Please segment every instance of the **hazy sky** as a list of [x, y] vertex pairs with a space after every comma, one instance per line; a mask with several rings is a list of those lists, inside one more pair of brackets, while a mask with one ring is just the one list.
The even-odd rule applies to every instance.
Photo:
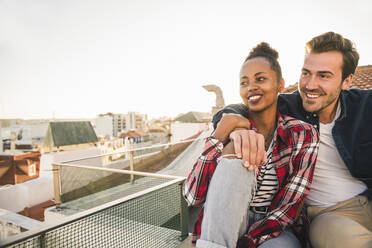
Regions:
[[190, 111], [210, 111], [215, 102], [215, 95], [206, 91], [201, 86], [207, 84], [217, 84], [222, 88], [226, 104], [240, 102], [238, 82], [238, 74], [242, 63], [251, 48], [261, 41], [266, 41], [279, 51], [280, 60], [287, 86], [296, 82], [302, 65], [305, 42], [315, 36], [328, 31], [338, 32], [354, 41], [361, 55], [359, 65], [372, 64], [372, 0], [296, 1], [207, 0], [59, 0], [0, 0], [0, 118], [52, 118], [91, 118], [106, 112], [123, 113], [134, 111], [154, 117], [161, 116], [172, 116]]

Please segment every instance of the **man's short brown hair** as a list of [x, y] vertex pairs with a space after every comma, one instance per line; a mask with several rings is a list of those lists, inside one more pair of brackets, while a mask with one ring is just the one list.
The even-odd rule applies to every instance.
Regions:
[[332, 51], [336, 51], [341, 52], [343, 56], [342, 75], [342, 81], [351, 74], [354, 74], [359, 60], [359, 55], [352, 41], [343, 37], [339, 34], [332, 32], [328, 32], [315, 37], [306, 43], [305, 54], [315, 53], [319, 53]]

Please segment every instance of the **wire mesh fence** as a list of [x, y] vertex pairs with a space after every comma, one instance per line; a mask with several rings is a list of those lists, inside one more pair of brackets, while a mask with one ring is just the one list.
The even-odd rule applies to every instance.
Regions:
[[60, 166], [61, 194], [62, 207], [67, 207], [82, 211], [116, 200], [159, 185], [169, 181], [171, 179], [150, 177], [118, 173], [107, 171], [101, 171], [84, 167], [80, 167]]
[[145, 193], [139, 192], [129, 199], [119, 203], [112, 204], [109, 206], [105, 205], [91, 210], [88, 214], [84, 213], [70, 219], [64, 223], [44, 230], [31, 237], [25, 236], [17, 242], [11, 242], [0, 247], [108, 247], [176, 247], [182, 242], [182, 233], [185, 234], [182, 228], [183, 211], [181, 207], [183, 200], [181, 196], [180, 189], [183, 180], [177, 179], [157, 186]]
[[[143, 177], [139, 176], [104, 171], [85, 169], [91, 166], [92, 167], [130, 170], [130, 159], [123, 158], [106, 164], [107, 157], [112, 155], [106, 155], [80, 159], [68, 162], [69, 165], [80, 165], [76, 167], [63, 166], [63, 162], [59, 168], [59, 175], [61, 199], [62, 202], [67, 202], [106, 190], [115, 191], [120, 191], [120, 194], [115, 194], [119, 197], [125, 196], [129, 194], [145, 188], [158, 185], [165, 181], [158, 178]], [[132, 165], [132, 169], [136, 171], [149, 172], [153, 173], [162, 169], [173, 161], [173, 159], [188, 146], [191, 142], [183, 142], [185, 143], [170, 145], [164, 148], [160, 146], [146, 149], [147, 150], [158, 149], [162, 148], [161, 152], [155, 154], [151, 152], [152, 156], [138, 156], [133, 158]]]
[[[188, 234], [187, 230], [188, 212], [186, 203], [181, 195], [181, 189], [184, 178], [180, 177], [150, 173], [161, 170], [166, 166], [194, 140], [172, 144], [160, 145], [147, 150], [147, 155], [141, 155], [133, 158], [137, 151], [133, 149], [131, 157], [127, 158], [130, 153], [118, 154], [109, 154], [101, 156], [90, 157], [53, 165], [54, 182], [56, 202], [59, 210], [68, 209], [73, 210], [66, 219], [60, 223], [37, 230], [28, 231], [5, 240], [0, 240], [0, 248], [5, 247], [177, 247]], [[135, 171], [127, 171], [131, 158]]]

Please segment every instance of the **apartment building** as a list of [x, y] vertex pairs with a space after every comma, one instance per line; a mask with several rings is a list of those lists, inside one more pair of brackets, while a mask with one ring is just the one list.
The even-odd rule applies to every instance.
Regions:
[[121, 133], [127, 132], [131, 130], [139, 130], [146, 131], [147, 127], [146, 128], [147, 116], [146, 114], [143, 115], [136, 112], [129, 112], [126, 114], [111, 114], [113, 113], [103, 115], [95, 119], [95, 127], [97, 134], [103, 136], [108, 135], [112, 135], [116, 137], [120, 136]]

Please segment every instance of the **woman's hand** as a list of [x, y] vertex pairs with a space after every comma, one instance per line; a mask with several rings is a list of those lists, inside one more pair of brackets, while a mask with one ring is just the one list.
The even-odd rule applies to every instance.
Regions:
[[249, 120], [241, 115], [237, 114], [223, 114], [223, 115], [215, 130], [214, 137], [220, 140], [221, 142], [226, 143], [229, 139], [233, 141], [234, 149], [235, 153], [238, 158], [242, 158], [244, 166], [249, 170], [253, 170], [262, 164], [267, 162], [267, 156], [265, 148], [265, 143], [264, 136], [250, 129], [251, 125]]
[[235, 130], [230, 133], [229, 137], [233, 141], [235, 154], [238, 158], [242, 158], [244, 167], [245, 167], [249, 170], [254, 170], [262, 164], [267, 162], [267, 156], [265, 148], [265, 140], [263, 135], [251, 130], [239, 129], [241, 130]]

